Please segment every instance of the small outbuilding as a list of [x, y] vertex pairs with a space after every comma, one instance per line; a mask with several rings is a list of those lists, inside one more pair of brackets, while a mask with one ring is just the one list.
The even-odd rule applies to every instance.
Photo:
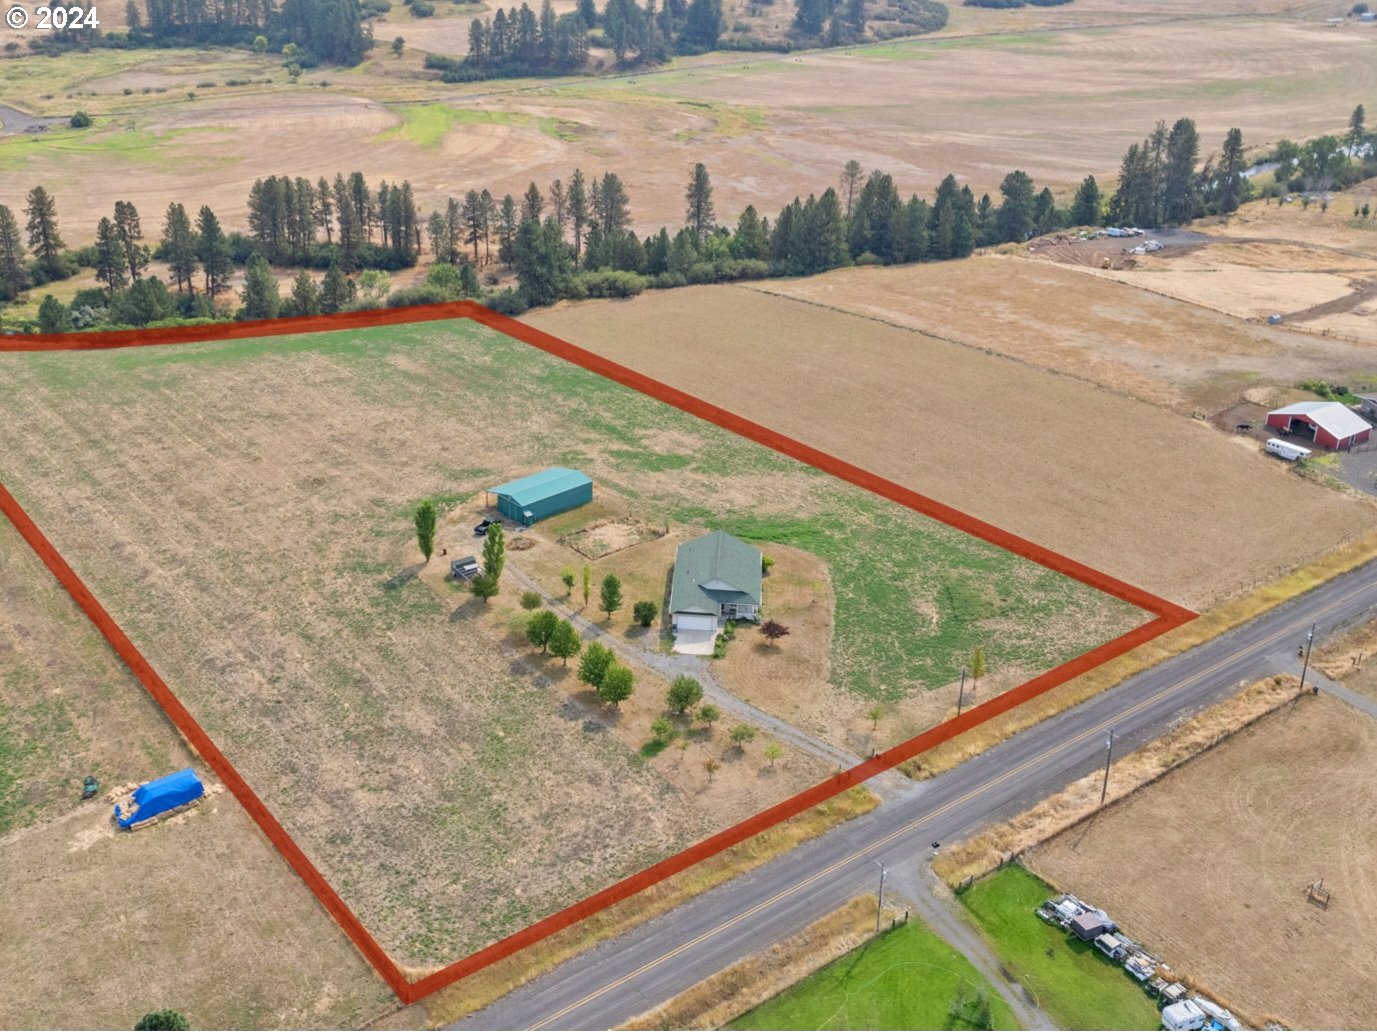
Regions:
[[1103, 911], [1091, 910], [1074, 917], [1069, 924], [1069, 929], [1081, 940], [1089, 942], [1104, 934], [1113, 932], [1116, 926]]
[[582, 472], [562, 467], [552, 467], [519, 479], [488, 488], [487, 493], [495, 497], [498, 510], [503, 516], [519, 524], [529, 526], [541, 520], [588, 503], [592, 501], [592, 480]]
[[669, 610], [675, 635], [675, 651], [697, 654], [711, 653], [718, 632], [725, 619], [758, 621], [761, 606], [763, 570], [760, 550], [725, 532], [718, 531], [678, 545], [672, 579]]
[[1372, 425], [1356, 412], [1339, 402], [1309, 401], [1295, 403], [1268, 413], [1267, 425], [1282, 432], [1313, 440], [1317, 445], [1334, 450], [1344, 450], [1368, 441], [1372, 430]]

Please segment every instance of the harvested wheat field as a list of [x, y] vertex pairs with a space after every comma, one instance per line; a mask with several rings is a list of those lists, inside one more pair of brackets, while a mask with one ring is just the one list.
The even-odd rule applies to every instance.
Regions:
[[[1358, 25], [1328, 30], [1320, 18], [1249, 17], [1285, 5], [1238, 3], [1203, 19], [1189, 4], [1078, 2], [1059, 11], [953, 11], [953, 36], [793, 54], [716, 54], [676, 61], [670, 68], [610, 77], [446, 85], [422, 68], [422, 47], [451, 52], [471, 7], [439, 19], [413, 20], [399, 3], [378, 38], [401, 34], [412, 44], [400, 59], [381, 46], [356, 70], [313, 69], [293, 85], [276, 56], [217, 52], [212, 59], [182, 51], [107, 51], [0, 62], [0, 102], [64, 117], [79, 105], [97, 117], [92, 131], [0, 140], [1, 202], [17, 210], [29, 185], [52, 183], [69, 242], [89, 242], [115, 197], [134, 201], [147, 218], [174, 200], [213, 206], [228, 229], [244, 229], [244, 202], [255, 178], [284, 173], [311, 177], [359, 168], [371, 181], [409, 179], [426, 208], [473, 188], [518, 195], [531, 183], [614, 169], [631, 187], [632, 222], [642, 232], [680, 224], [686, 175], [701, 160], [712, 172], [718, 216], [731, 223], [748, 203], [771, 215], [794, 196], [827, 189], [848, 159], [893, 173], [901, 191], [930, 195], [948, 171], [969, 182], [976, 193], [995, 192], [1005, 173], [1019, 167], [1063, 195], [1090, 172], [1109, 182], [1124, 151], [1159, 119], [1188, 115], [1198, 121], [1205, 153], [1235, 125], [1252, 147], [1340, 130], [1355, 101], [1377, 86], [1371, 34]], [[969, 83], [999, 82], [997, 103]], [[1285, 89], [1278, 88], [1274, 69], [1286, 68]], [[1171, 75], [1163, 75], [1162, 54], [1172, 54]]]
[[[171, 725], [8, 523], [0, 520], [0, 862], [0, 895], [5, 901], [6, 978], [0, 985], [0, 1021], [6, 1028], [131, 1028], [143, 1013], [173, 1004], [197, 1027], [354, 1027], [389, 1010], [391, 994], [230, 795], [208, 780], [209, 799], [190, 812], [137, 833], [115, 833], [106, 792], [194, 763]], [[86, 773], [99, 777], [103, 792], [93, 801], [78, 802]]]
[[[421, 967], [456, 958], [818, 780], [836, 764], [798, 747], [771, 765], [760, 750], [728, 747], [725, 728], [678, 728], [693, 752], [651, 748], [649, 724], [663, 709], [665, 679], [645, 671], [658, 638], [628, 632], [630, 604], [665, 584], [663, 540], [656, 537], [598, 559], [598, 573], [626, 571], [631, 595], [609, 621], [592, 602], [568, 600], [537, 535], [515, 534], [500, 597], [488, 606], [444, 578], [447, 557], [422, 564], [410, 518], [419, 499], [436, 498], [447, 515], [437, 544], [450, 556], [479, 550], [471, 533], [484, 487], [556, 463], [585, 469], [597, 485], [588, 523], [622, 512], [653, 528], [717, 528], [806, 551], [829, 566], [836, 602], [828, 658], [831, 680], [859, 712], [879, 699], [902, 698], [951, 681], [977, 642], [985, 644], [991, 669], [1045, 670], [1141, 623], [1144, 614], [1080, 584], [858, 490], [470, 322], [457, 321], [252, 341], [85, 354], [2, 356], [9, 394], [0, 425], [1, 476], [363, 921], [400, 962]], [[566, 666], [526, 644], [516, 597], [531, 583], [639, 669], [640, 691], [620, 710], [600, 705]], [[560, 533], [584, 530], [573, 513]]]
[[[845, 269], [815, 277], [760, 283], [755, 289], [853, 313], [1001, 354], [1188, 414], [1213, 413], [1260, 383], [1292, 384], [1306, 379], [1354, 376], [1377, 368], [1370, 348], [1269, 326], [1245, 324], [1226, 314], [1154, 292], [1151, 272], [1110, 273], [991, 253], [964, 261], [903, 267]], [[1075, 259], [1073, 244], [1059, 249], [1039, 244], [1038, 256], [1056, 251], [1059, 261]]]
[[[1087, 823], [1062, 834], [1026, 856], [1027, 865], [1059, 887], [1106, 907], [1127, 933], [1162, 955], [1177, 973], [1190, 976], [1232, 1008], [1257, 1020], [1276, 1019], [1290, 1027], [1367, 1028], [1372, 1021], [1377, 975], [1369, 959], [1377, 944], [1377, 723], [1332, 697], [1306, 697], [1272, 714]], [[1321, 878], [1334, 899], [1327, 910], [1307, 900], [1307, 887]]]
[[877, 472], [983, 519], [1192, 608], [1206, 607], [1317, 556], [1373, 524], [1371, 507], [1296, 478], [1251, 446], [1231, 440], [1206, 425], [1113, 392], [988, 352], [1001, 345], [998, 332], [966, 345], [744, 287], [701, 287], [643, 296], [631, 302], [571, 304], [531, 318], [535, 325]]

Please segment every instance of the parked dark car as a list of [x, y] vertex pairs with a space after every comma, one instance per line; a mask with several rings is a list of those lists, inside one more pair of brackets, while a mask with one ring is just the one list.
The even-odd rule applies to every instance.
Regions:
[[474, 535], [479, 537], [486, 536], [489, 528], [493, 525], [494, 521], [484, 519], [474, 527]]

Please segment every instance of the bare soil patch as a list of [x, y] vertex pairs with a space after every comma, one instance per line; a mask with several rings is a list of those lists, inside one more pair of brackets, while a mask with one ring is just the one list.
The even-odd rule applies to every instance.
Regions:
[[173, 1005], [199, 1027], [354, 1027], [390, 1009], [391, 994], [231, 797], [211, 782], [209, 798], [196, 810], [136, 834], [115, 833], [105, 792], [90, 802], [79, 803], [81, 777], [94, 772], [106, 790], [191, 765], [195, 761], [162, 714], [8, 524], [0, 520], [0, 753], [6, 775], [0, 805], [12, 823], [0, 832], [0, 896], [5, 899], [7, 976], [0, 986], [0, 1013], [12, 1028], [130, 1027], [145, 1012]]
[[[979, 317], [963, 322], [966, 344], [746, 288], [687, 288], [616, 304], [586, 303], [537, 314], [532, 323], [1082, 561], [1192, 607], [1205, 607], [1313, 558], [1372, 524], [1370, 508], [1302, 481], [1202, 424], [1110, 391], [986, 351], [1002, 344], [1001, 322], [1023, 318], [1019, 309], [997, 317], [977, 336]], [[888, 300], [900, 292], [901, 284], [964, 274], [960, 264], [877, 273]], [[854, 295], [852, 284], [867, 282], [872, 270], [854, 270], [789, 285], [803, 292], [831, 288], [840, 296]], [[1007, 267], [1019, 272], [1024, 266], [993, 259], [972, 269], [976, 277]], [[1063, 320], [1050, 319], [1029, 331], [1048, 342]], [[1075, 295], [1049, 291], [1044, 305], [1075, 307]], [[789, 390], [771, 389], [783, 369], [789, 369]], [[1313, 534], [1296, 534], [1296, 527], [1324, 528]], [[1249, 337], [1235, 334], [1238, 347], [1249, 347]], [[1159, 331], [1160, 347], [1167, 348], [1170, 333]]]
[[587, 526], [578, 531], [563, 536], [559, 541], [587, 559], [598, 559], [642, 543], [664, 536], [665, 530], [626, 518], [599, 522]]
[[[1376, 945], [1377, 887], [1372, 871], [1377, 850], [1377, 777], [1377, 724], [1337, 700], [1323, 695], [1270, 715], [1110, 810], [1044, 845], [1029, 857], [1029, 866], [1061, 887], [1103, 905], [1128, 932], [1165, 956], [1178, 972], [1190, 976], [1249, 1014], [1275, 1017], [1292, 1027], [1362, 1028], [1370, 1022], [1377, 977], [1367, 959]], [[1306, 886], [1322, 877], [1335, 898], [1328, 911], [1306, 902]]]

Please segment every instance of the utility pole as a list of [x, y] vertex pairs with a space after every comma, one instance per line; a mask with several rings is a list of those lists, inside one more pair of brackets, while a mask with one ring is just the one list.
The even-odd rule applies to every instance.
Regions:
[[1113, 749], [1114, 737], [1114, 730], [1110, 727], [1107, 738], [1107, 749], [1103, 784], [1100, 805], [1103, 806], [1107, 796], [1107, 790]]
[[964, 693], [964, 684], [967, 674], [967, 670], [963, 667], [961, 673], [958, 701], [956, 716], [961, 716]]
[[886, 872], [886, 868], [883, 862], [876, 860], [875, 863], [880, 867], [880, 872], [879, 889], [877, 899], [876, 934], [879, 934], [881, 927], [881, 919], [883, 907], [883, 896]]
[[1308, 664], [1312, 645], [1315, 632], [1316, 624], [1312, 623], [1312, 626], [1308, 634], [1305, 648], [1303, 668], [1300, 686], [1300, 691], [1303, 692], [1305, 688], [1305, 680], [1308, 673]]

